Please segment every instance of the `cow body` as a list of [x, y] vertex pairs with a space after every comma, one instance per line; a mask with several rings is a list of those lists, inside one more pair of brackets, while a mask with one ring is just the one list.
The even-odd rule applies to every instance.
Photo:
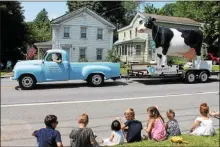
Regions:
[[167, 55], [174, 56], [182, 56], [190, 60], [194, 60], [196, 56], [198, 61], [202, 60], [201, 59], [200, 57], [201, 55], [201, 49], [203, 37], [202, 32], [198, 30], [190, 30], [177, 28], [169, 28], [158, 26], [155, 23], [154, 25], [155, 19], [150, 17], [148, 19], [144, 20], [144, 23], [140, 21], [141, 25], [138, 29], [138, 32], [143, 33], [147, 28], [152, 30], [152, 37], [154, 41], [156, 46], [156, 50], [159, 62], [158, 61], [158, 65], [161, 65], [162, 67], [166, 65]]

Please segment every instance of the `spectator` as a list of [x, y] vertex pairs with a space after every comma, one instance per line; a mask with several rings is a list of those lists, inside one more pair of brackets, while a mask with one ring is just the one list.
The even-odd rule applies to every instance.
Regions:
[[128, 111], [130, 112], [126, 113], [127, 120], [123, 125], [122, 123], [121, 129], [123, 130], [127, 127], [128, 127], [127, 132], [125, 137], [128, 143], [137, 142], [142, 140], [141, 135], [141, 130], [143, 129], [142, 124], [140, 121], [136, 120], [134, 120], [135, 116], [135, 112], [133, 111]]
[[[125, 118], [125, 122], [129, 120], [129, 114], [130, 112], [134, 112], [135, 111], [131, 108], [130, 108], [126, 109], [126, 111], [124, 113]], [[123, 133], [124, 131], [124, 135], [126, 139], [128, 127], [129, 126], [125, 127]], [[135, 121], [135, 118], [134, 119]]]
[[167, 136], [167, 137], [172, 136], [180, 136], [181, 134], [181, 133], [178, 122], [174, 117], [175, 117], [175, 112], [171, 109], [170, 109], [166, 112], [167, 118], [170, 120], [166, 123], [165, 128], [166, 126]]
[[92, 130], [93, 129], [87, 128], [88, 122], [89, 124], [89, 119], [88, 115], [84, 113], [85, 114], [80, 115], [78, 120], [79, 128], [75, 130], [76, 129], [73, 129], [69, 136], [71, 140], [71, 147], [91, 147], [98, 146], [98, 144], [95, 139], [95, 136]]
[[121, 144], [125, 143], [124, 142], [124, 138], [123, 133], [121, 129], [121, 125], [119, 121], [118, 120], [114, 120], [112, 123], [111, 127], [112, 131], [112, 133], [110, 137], [111, 138], [108, 138], [104, 140], [103, 141], [103, 145], [108, 146], [116, 145]]
[[148, 134], [149, 139], [152, 139], [156, 141], [161, 141], [166, 139], [166, 131], [164, 123], [164, 120], [160, 114], [157, 108], [158, 107], [151, 106], [153, 107], [149, 107], [147, 110], [148, 116], [149, 114], [149, 119], [147, 127], [145, 130]]
[[53, 61], [59, 63], [63, 62], [62, 61], [62, 57], [60, 53], [57, 53], [55, 54], [56, 58], [57, 59], [53, 58], [52, 59]]
[[44, 122], [46, 126], [46, 128], [43, 128], [39, 130], [34, 131], [32, 134], [33, 137], [34, 135], [37, 139], [38, 145], [38, 147], [60, 147], [64, 146], [62, 144], [60, 132], [56, 130], [55, 129], [58, 123], [57, 118], [55, 115], [47, 115], [45, 118]]
[[208, 116], [209, 112], [209, 108], [207, 104], [206, 103], [202, 103], [200, 106], [200, 116], [196, 118], [196, 119], [191, 129], [190, 128], [190, 133], [191, 135], [208, 136], [213, 136], [215, 134], [215, 130], [213, 126], [213, 122]]

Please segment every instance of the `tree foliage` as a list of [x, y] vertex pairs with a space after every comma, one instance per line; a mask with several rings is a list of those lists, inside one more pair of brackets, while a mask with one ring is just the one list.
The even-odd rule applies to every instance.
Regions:
[[44, 9], [40, 11], [37, 15], [34, 21], [32, 22], [27, 22], [28, 27], [30, 35], [30, 40], [28, 40], [32, 43], [41, 42], [43, 42], [51, 40], [51, 30], [50, 21], [48, 17], [48, 12]]
[[107, 57], [106, 58], [108, 62], [120, 62], [120, 57], [117, 53], [115, 49], [110, 49], [109, 51], [108, 49]]
[[23, 11], [20, 2], [16, 1], [2, 1], [0, 2], [1, 20], [1, 62], [5, 62], [8, 60], [12, 60], [10, 61], [15, 62], [18, 60], [23, 58], [22, 52], [25, 52], [25, 47], [28, 41], [28, 31], [27, 26], [24, 21]]

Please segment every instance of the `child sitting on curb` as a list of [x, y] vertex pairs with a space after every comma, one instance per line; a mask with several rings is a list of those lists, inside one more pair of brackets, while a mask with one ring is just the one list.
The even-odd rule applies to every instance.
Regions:
[[124, 137], [123, 133], [121, 129], [121, 125], [119, 121], [118, 120], [114, 120], [112, 123], [111, 127], [112, 131], [110, 138], [105, 139], [101, 142], [103, 142], [103, 145], [107, 146], [111, 146], [121, 144], [125, 143], [124, 142]]
[[191, 129], [190, 128], [190, 133], [191, 135], [208, 136], [213, 136], [215, 134], [215, 130], [213, 126], [213, 121], [208, 117], [209, 113], [209, 108], [207, 104], [206, 103], [202, 103], [200, 106], [200, 116], [196, 118], [196, 119]]
[[148, 134], [148, 138], [151, 139], [155, 140], [156, 141], [160, 141], [165, 140], [167, 136], [166, 135], [166, 131], [164, 123], [164, 120], [160, 114], [157, 107], [152, 106], [147, 109], [147, 114], [148, 112], [149, 119], [148, 124], [146, 129], [145, 127], [145, 130]]
[[123, 124], [121, 125], [121, 129], [123, 130], [127, 127], [128, 127], [125, 138], [126, 138], [126, 139], [128, 143], [137, 142], [142, 140], [141, 133], [142, 128], [143, 130], [142, 123], [140, 121], [133, 119], [135, 118], [135, 114], [134, 109], [133, 111], [129, 111], [127, 114], [127, 121]]
[[85, 114], [80, 115], [78, 120], [79, 128], [76, 130], [73, 129], [69, 136], [71, 140], [71, 147], [91, 147], [98, 146], [98, 144], [96, 140], [95, 141], [95, 136], [92, 130], [93, 129], [87, 128], [88, 122], [89, 124], [89, 119], [88, 115], [84, 113]]
[[180, 136], [181, 134], [181, 133], [178, 122], [174, 117], [175, 117], [175, 112], [171, 109], [169, 109], [166, 113], [167, 117], [169, 120], [165, 125], [167, 133], [167, 137], [172, 136]]
[[63, 146], [62, 143], [60, 132], [54, 129], [56, 128], [58, 123], [57, 118], [55, 115], [47, 115], [44, 120], [44, 122], [46, 126], [46, 128], [43, 128], [39, 130], [34, 131], [32, 134], [33, 137], [34, 135], [37, 139], [38, 145], [38, 147], [46, 147], [50, 146], [57, 147], [61, 147]]

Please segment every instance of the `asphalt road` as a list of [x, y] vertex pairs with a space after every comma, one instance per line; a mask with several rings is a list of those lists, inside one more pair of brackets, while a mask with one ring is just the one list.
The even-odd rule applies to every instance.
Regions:
[[[61, 133], [63, 142], [65, 146], [69, 146], [69, 140], [68, 136], [72, 128], [77, 127], [77, 117], [86, 111], [90, 117], [89, 127], [91, 127], [97, 135], [97, 140], [100, 141], [101, 139], [109, 136], [111, 131], [110, 128], [111, 121], [117, 117], [123, 117], [123, 113], [126, 108], [133, 107], [136, 113], [136, 119], [142, 121], [144, 128], [146, 125], [146, 108], [152, 105], [158, 105], [162, 116], [167, 120], [165, 116], [165, 111], [171, 108], [175, 110], [176, 114], [176, 118], [179, 122], [182, 132], [188, 132], [194, 120], [199, 114], [199, 105], [203, 102], [207, 102], [211, 110], [219, 111], [219, 81], [214, 76], [209, 83], [189, 84], [184, 84], [176, 80], [154, 81], [139, 80], [127, 81], [124, 80], [115, 82], [109, 81], [102, 87], [96, 88], [90, 87], [84, 82], [78, 81], [54, 84], [42, 84], [38, 86], [36, 90], [26, 91], [20, 90], [17, 83], [8, 79], [1, 79], [1, 146], [36, 146], [36, 139], [30, 135], [34, 130], [45, 126], [43, 122], [45, 116], [48, 114], [54, 114], [58, 116], [59, 123], [57, 128]], [[219, 126], [219, 122], [217, 119], [213, 119], [215, 128]]]

